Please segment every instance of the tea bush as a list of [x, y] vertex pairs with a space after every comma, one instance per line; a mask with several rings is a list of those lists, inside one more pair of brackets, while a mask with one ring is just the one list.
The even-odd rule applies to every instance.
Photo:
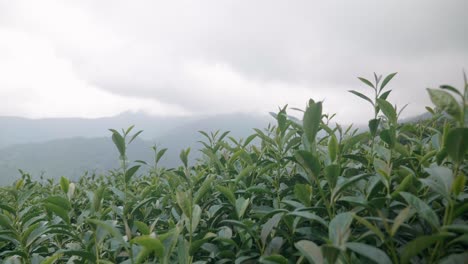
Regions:
[[[436, 108], [427, 108], [433, 118], [413, 123], [398, 123], [399, 112], [387, 99], [391, 91], [386, 88], [395, 73], [383, 78], [374, 74], [374, 82], [359, 78], [374, 93], [372, 98], [358, 91], [349, 91], [371, 104], [374, 117], [369, 122], [369, 129], [365, 132], [332, 124], [333, 115], [322, 114], [322, 102], [309, 100], [301, 121], [288, 115], [286, 106], [274, 115], [277, 123], [240, 140], [230, 137], [228, 132], [202, 133], [206, 140], [202, 142], [204, 158], [192, 165], [189, 161], [190, 148], [180, 153], [181, 167], [168, 169], [158, 165], [166, 150], [154, 147], [154, 162], [130, 161], [126, 154], [127, 147], [141, 132], [133, 133], [133, 127], [123, 131], [110, 130], [121, 161], [121, 168], [104, 175], [85, 177], [73, 183], [63, 176], [58, 183], [53, 180], [35, 181], [26, 173], [12, 186], [0, 188], [0, 259], [6, 263], [462, 263], [468, 259], [468, 193], [466, 188], [468, 135], [468, 83], [466, 79], [462, 92], [449, 85], [427, 90]], [[142, 167], [148, 167], [150, 172], [141, 174]]]

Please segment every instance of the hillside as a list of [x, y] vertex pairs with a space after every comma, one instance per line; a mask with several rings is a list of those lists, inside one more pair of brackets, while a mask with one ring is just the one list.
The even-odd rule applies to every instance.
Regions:
[[[204, 139], [198, 131], [231, 131], [230, 135], [236, 138], [244, 138], [253, 133], [253, 128], [259, 125], [264, 126], [272, 119], [267, 116], [251, 116], [244, 114], [223, 115], [209, 118], [153, 118], [136, 114], [129, 114], [112, 118], [98, 119], [58, 119], [32, 120], [16, 118], [3, 118], [2, 121], [7, 121], [7, 128], [2, 132], [1, 140], [5, 142], [10, 139], [21, 144], [11, 144], [0, 148], [0, 185], [8, 184], [20, 177], [19, 168], [36, 178], [42, 175], [47, 178], [57, 178], [64, 175], [74, 179], [86, 173], [103, 173], [119, 166], [118, 159], [118, 154], [112, 146], [112, 142], [108, 128], [125, 128], [132, 124], [136, 124], [136, 129], [144, 130], [139, 139], [133, 143], [129, 150], [129, 158], [133, 160], [143, 160], [149, 162], [153, 159], [152, 144], [169, 149], [161, 161], [161, 165], [170, 167], [179, 165], [179, 154], [181, 150], [190, 147], [192, 150], [189, 158], [192, 163], [201, 156], [197, 150], [202, 145], [197, 142]], [[13, 129], [18, 129], [18, 133], [14, 136]], [[78, 137], [79, 132], [83, 135]]]

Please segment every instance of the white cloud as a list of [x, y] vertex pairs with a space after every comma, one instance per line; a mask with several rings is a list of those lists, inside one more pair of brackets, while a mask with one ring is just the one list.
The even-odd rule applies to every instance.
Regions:
[[55, 51], [54, 45], [46, 39], [28, 33], [8, 30], [0, 28], [0, 36], [4, 39], [0, 43], [0, 97], [4, 99], [0, 107], [0, 114], [5, 115], [18, 115], [36, 118], [41, 117], [66, 117], [70, 116], [91, 117], [109, 116], [121, 112], [130, 110], [135, 111], [144, 111], [149, 113], [166, 115], [171, 114], [188, 114], [185, 110], [179, 107], [161, 103], [154, 99], [149, 99], [121, 96], [101, 89], [80, 78], [73, 67], [71, 61], [60, 57]]

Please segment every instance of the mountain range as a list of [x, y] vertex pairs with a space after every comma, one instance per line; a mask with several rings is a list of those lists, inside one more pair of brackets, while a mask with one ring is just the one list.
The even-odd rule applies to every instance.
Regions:
[[151, 146], [156, 145], [160, 148], [169, 148], [161, 161], [161, 165], [171, 167], [180, 165], [179, 154], [181, 150], [190, 147], [192, 151], [190, 155], [192, 162], [201, 156], [197, 150], [201, 145], [196, 141], [203, 140], [203, 136], [197, 131], [213, 132], [218, 130], [223, 131], [230, 131], [230, 135], [236, 138], [244, 138], [254, 133], [253, 128], [262, 128], [275, 120], [267, 115], [235, 114], [208, 116], [166, 117], [150, 116], [140, 113], [124, 113], [119, 116], [94, 119], [68, 118], [32, 119], [13, 117], [0, 117], [0, 185], [10, 184], [21, 176], [19, 169], [30, 174], [35, 178], [42, 176], [46, 178], [56, 178], [63, 176], [75, 179], [87, 172], [92, 173], [102, 173], [119, 167], [118, 154], [112, 142], [110, 128], [119, 130], [135, 124], [135, 131], [143, 130], [142, 134], [129, 147], [128, 159], [133, 160], [143, 160], [149, 162], [155, 158]]

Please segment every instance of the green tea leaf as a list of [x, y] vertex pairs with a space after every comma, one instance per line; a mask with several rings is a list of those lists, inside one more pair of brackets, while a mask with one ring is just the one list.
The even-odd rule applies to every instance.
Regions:
[[439, 234], [423, 236], [420, 236], [406, 244], [403, 249], [403, 251], [401, 255], [401, 263], [405, 264], [410, 262], [411, 258], [417, 255], [422, 251], [428, 248], [437, 242], [443, 242], [446, 238], [451, 237], [450, 233], [441, 233]]
[[365, 173], [364, 174], [360, 174], [352, 177], [350, 178], [344, 178], [343, 176], [343, 180], [340, 182], [338, 184], [333, 190], [331, 196], [331, 200], [334, 201], [339, 197], [340, 193], [344, 191], [348, 187], [352, 184], [358, 181], [372, 175]]
[[395, 219], [391, 229], [390, 232], [391, 237], [395, 236], [395, 235], [399, 228], [411, 215], [410, 207], [407, 207], [399, 212], [399, 213]]
[[307, 108], [305, 112], [304, 111], [303, 122], [303, 126], [304, 132], [310, 144], [312, 144], [314, 141], [320, 126], [322, 115], [322, 102], [318, 102], [316, 103], [311, 99]]
[[300, 150], [295, 153], [295, 158], [298, 163], [302, 166], [307, 173], [308, 174], [310, 183], [312, 183], [317, 180], [320, 172], [321, 167], [320, 162], [311, 152], [302, 150]]
[[69, 180], [66, 178], [62, 176], [60, 179], [60, 184], [62, 191], [66, 194], [68, 193], [69, 185]]
[[390, 74], [387, 76], [386, 76], [381, 85], [380, 90], [381, 92], [386, 86], [393, 78], [397, 73], [397, 72]]
[[141, 130], [139, 131], [132, 136], [128, 143], [129, 144], [135, 140], [143, 131], [144, 130]]
[[353, 214], [349, 212], [345, 212], [347, 213], [341, 213], [335, 216], [331, 222], [330, 221], [329, 230], [329, 238], [335, 246], [339, 247], [343, 247], [351, 233], [350, 226], [351, 225], [353, 218]]
[[120, 156], [123, 160], [125, 157], [126, 151], [126, 147], [125, 140], [116, 130], [111, 129], [109, 130], [113, 133], [112, 135], [112, 139], [120, 154]]
[[261, 240], [263, 245], [266, 245], [266, 242], [268, 237], [274, 228], [278, 225], [282, 218], [283, 214], [284, 213], [280, 213], [276, 214], [271, 218], [264, 224], [263, 224], [261, 232]]
[[63, 253], [56, 253], [52, 255], [53, 256], [48, 257], [41, 262], [41, 264], [52, 264], [56, 262], [58, 260], [63, 256]]
[[259, 263], [268, 264], [276, 264], [274, 263], [283, 264], [289, 264], [289, 260], [284, 257], [280, 255], [276, 254], [268, 256], [262, 256], [259, 261]]
[[355, 242], [348, 242], [347, 244], [346, 242], [346, 247], [357, 253], [366, 257], [372, 260], [376, 263], [383, 264], [392, 264], [392, 262], [388, 256], [385, 252], [373, 246], [368, 245], [366, 244]]
[[370, 222], [364, 218], [361, 217], [355, 214], [353, 214], [354, 219], [358, 220], [357, 221], [365, 226], [380, 238], [381, 241], [384, 241], [385, 237], [384, 235], [378, 227], [374, 225]]
[[236, 199], [234, 194], [229, 188], [219, 185], [215, 187], [218, 191], [222, 193], [232, 206], [236, 207]]
[[164, 246], [162, 242], [157, 238], [145, 235], [146, 236], [142, 236], [136, 237], [132, 240], [132, 242], [140, 245], [155, 253], [155, 255], [159, 258], [163, 258], [164, 254]]
[[200, 206], [196, 204], [193, 207], [191, 222], [191, 232], [192, 234], [196, 231], [201, 219], [202, 210]]
[[458, 95], [463, 98], [463, 97], [462, 93], [452, 86], [448, 85], [441, 85], [440, 88], [446, 90], [448, 90]]
[[376, 136], [378, 128], [380, 122], [380, 118], [378, 119], [373, 119], [369, 120], [368, 126], [370, 131], [370, 134], [374, 137]]
[[176, 193], [176, 197], [177, 203], [184, 214], [189, 218], [191, 218], [192, 208], [191, 198], [190, 198], [188, 192], [178, 191]]
[[454, 119], [463, 123], [463, 120], [461, 120], [461, 112], [462, 112], [458, 103], [454, 97], [449, 93], [445, 91], [435, 89], [431, 89], [427, 88], [428, 92], [430, 96], [431, 100], [437, 107], [446, 112], [454, 118]]
[[339, 151], [339, 147], [337, 139], [335, 135], [331, 135], [328, 145], [328, 150], [330, 159], [333, 163], [337, 158], [338, 152]]
[[466, 177], [461, 171], [460, 173], [455, 179], [452, 186], [452, 190], [451, 191], [457, 196], [461, 193], [462, 193], [465, 187], [466, 183]]
[[137, 166], [134, 166], [127, 170], [125, 174], [125, 182], [128, 183], [129, 183], [131, 178], [138, 170], [141, 166], [139, 165], [135, 165]]
[[324, 259], [320, 248], [314, 242], [306, 240], [302, 240], [294, 244], [296, 248], [300, 251], [303, 256], [306, 257], [309, 262], [313, 264], [322, 264], [324, 263]]
[[450, 198], [450, 192], [453, 180], [452, 171], [446, 167], [436, 166], [432, 166], [429, 168], [424, 169], [431, 175], [428, 177], [423, 179], [419, 179], [423, 184], [427, 186], [440, 195], [449, 200]]
[[424, 219], [436, 229], [440, 227], [439, 218], [438, 218], [436, 213], [423, 201], [419, 198], [409, 193], [405, 192], [401, 192], [400, 194], [412, 208], [414, 208], [420, 216], [420, 217]]
[[310, 206], [312, 195], [312, 189], [310, 185], [306, 184], [301, 184], [297, 183], [299, 184], [295, 184], [294, 188], [294, 192], [295, 198], [305, 205], [306, 206]]
[[250, 198], [245, 199], [244, 197], [239, 197], [236, 201], [235, 205], [237, 216], [238, 214], [239, 219], [241, 219], [244, 215], [248, 206], [249, 206], [250, 200]]
[[369, 104], [370, 102], [373, 107], [374, 105], [374, 103], [370, 98], [363, 94], [354, 90], [348, 90], [348, 92], [352, 93], [365, 100], [369, 102]]
[[368, 80], [364, 78], [360, 77], [358, 77], [358, 79], [375, 90], [376, 89], [374, 85]]
[[397, 122], [397, 114], [395, 109], [388, 101], [378, 98], [377, 101], [378, 105], [384, 114], [392, 124], [396, 124]]
[[455, 128], [450, 130], [447, 137], [445, 144], [445, 148], [448, 154], [454, 161], [458, 163], [462, 163], [465, 159], [465, 155], [468, 150], [468, 128]]
[[143, 222], [139, 221], [135, 221], [134, 223], [135, 225], [141, 233], [141, 234], [145, 235], [149, 235], [150, 233], [150, 229], [148, 225], [147, 225]]
[[89, 223], [93, 224], [101, 228], [109, 234], [123, 245], [125, 246], [127, 245], [123, 238], [122, 234], [120, 232], [115, 226], [113, 223], [100, 220], [96, 219], [87, 219], [86, 221]]

